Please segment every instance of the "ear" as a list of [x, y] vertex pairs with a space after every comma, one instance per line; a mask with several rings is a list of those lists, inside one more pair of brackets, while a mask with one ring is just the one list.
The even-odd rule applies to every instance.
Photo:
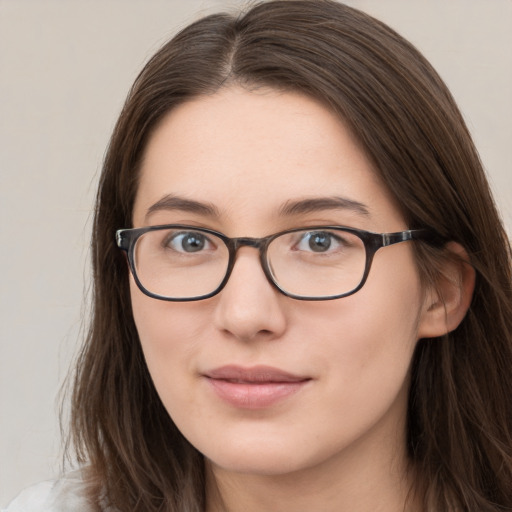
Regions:
[[459, 243], [449, 242], [445, 249], [451, 253], [444, 264], [438, 281], [427, 290], [419, 323], [418, 338], [429, 338], [441, 336], [456, 329], [462, 321], [468, 310], [472, 299], [475, 283], [475, 270], [471, 265], [466, 251]]

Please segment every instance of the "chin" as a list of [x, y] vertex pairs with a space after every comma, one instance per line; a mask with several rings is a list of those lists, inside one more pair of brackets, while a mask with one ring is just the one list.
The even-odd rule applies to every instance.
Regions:
[[281, 456], [274, 453], [272, 454], [253, 453], [246, 456], [234, 455], [232, 457], [227, 454], [211, 459], [207, 459], [209, 464], [213, 467], [231, 473], [243, 474], [259, 476], [279, 476], [293, 473], [307, 468], [309, 464], [303, 461], [290, 460], [290, 454], [288, 453]]
[[254, 438], [247, 437], [243, 439], [220, 442], [214, 446], [202, 446], [198, 447], [212, 467], [231, 473], [248, 474], [264, 476], [275, 476], [293, 473], [318, 465], [325, 459], [329, 457], [328, 450], [318, 447], [312, 451], [307, 451], [307, 444], [303, 440], [295, 442], [290, 436], [280, 439], [272, 440], [268, 435]]

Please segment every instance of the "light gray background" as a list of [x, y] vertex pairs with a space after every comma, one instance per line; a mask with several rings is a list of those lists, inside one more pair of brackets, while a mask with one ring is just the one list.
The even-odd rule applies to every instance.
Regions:
[[[28, 484], [57, 475], [61, 463], [61, 451], [56, 397], [80, 338], [80, 326], [85, 313], [83, 284], [88, 282], [88, 243], [91, 209], [98, 175], [107, 141], [128, 89], [143, 63], [174, 31], [206, 13], [242, 5], [242, 1], [204, 0], [0, 0], [0, 185], [1, 225], [0, 278], [1, 296], [0, 389], [0, 505]], [[390, 24], [420, 48], [442, 75], [457, 99], [476, 141], [509, 230], [512, 225], [512, 0], [353, 0], [349, 2]]]

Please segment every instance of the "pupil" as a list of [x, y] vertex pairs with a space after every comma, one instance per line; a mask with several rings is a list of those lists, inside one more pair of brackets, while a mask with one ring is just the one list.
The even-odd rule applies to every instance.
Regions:
[[310, 237], [309, 242], [310, 249], [316, 252], [322, 252], [328, 250], [331, 244], [331, 240], [330, 236], [322, 233], [315, 233]]
[[204, 247], [204, 237], [199, 234], [191, 234], [183, 238], [182, 242], [182, 246], [185, 251], [190, 252], [196, 252], [200, 250]]

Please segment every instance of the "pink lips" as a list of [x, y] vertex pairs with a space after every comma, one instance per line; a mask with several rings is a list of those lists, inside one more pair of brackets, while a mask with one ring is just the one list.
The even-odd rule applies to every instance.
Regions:
[[230, 365], [207, 371], [204, 375], [216, 394], [223, 400], [236, 407], [248, 409], [260, 409], [271, 406], [302, 389], [312, 378], [299, 376], [268, 366], [259, 366], [248, 368]]

